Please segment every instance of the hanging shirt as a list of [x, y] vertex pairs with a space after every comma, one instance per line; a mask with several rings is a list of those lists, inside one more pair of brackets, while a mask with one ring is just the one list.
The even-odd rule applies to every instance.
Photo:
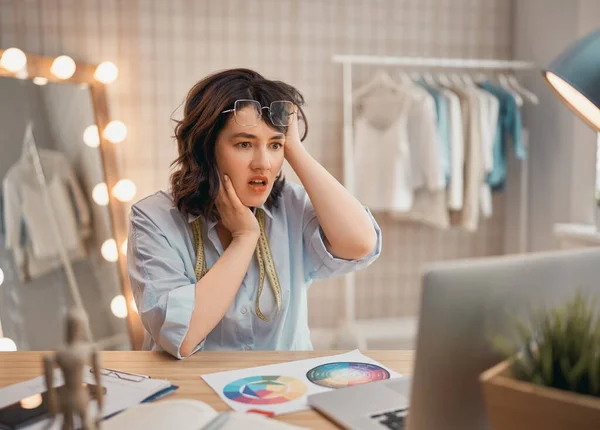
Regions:
[[435, 100], [427, 91], [419, 86], [410, 84], [403, 86], [412, 101], [408, 113], [407, 130], [411, 155], [412, 177], [413, 189], [424, 187], [432, 191], [443, 190], [447, 184], [443, 168], [441, 166], [442, 155], [437, 132], [437, 118]]
[[4, 190], [0, 189], [0, 234], [3, 238], [5, 234], [4, 217], [4, 211], [3, 207], [4, 203], [3, 191]]
[[480, 210], [481, 188], [484, 181], [483, 148], [481, 141], [481, 115], [479, 97], [478, 93], [468, 88], [452, 88], [452, 91], [460, 98], [461, 104], [461, 108], [466, 127], [465, 140], [465, 151], [464, 204], [462, 209], [459, 214], [455, 215], [457, 218], [456, 223], [461, 225], [466, 231], [476, 231], [478, 227]]
[[456, 211], [461, 210], [463, 206], [464, 184], [464, 166], [465, 160], [464, 156], [465, 146], [464, 130], [466, 126], [464, 123], [461, 109], [460, 100], [456, 94], [445, 88], [439, 89], [446, 101], [448, 108], [449, 141], [450, 145], [450, 175], [447, 193], [448, 209]]
[[[347, 260], [335, 257], [325, 248], [324, 236], [314, 209], [303, 187], [286, 182], [276, 208], [262, 207], [266, 214], [266, 231], [282, 292], [282, 306], [280, 314], [274, 321], [264, 321], [255, 314], [259, 275], [258, 262], [253, 258], [237, 294], [220, 322], [194, 350], [307, 350], [312, 349], [308, 324], [307, 290], [313, 280], [342, 275], [368, 266], [380, 255], [382, 243], [381, 230], [367, 208], [377, 236], [376, 244], [371, 252], [361, 260]], [[132, 290], [146, 333], [143, 350], [163, 350], [180, 359], [180, 346], [186, 335], [195, 304], [195, 288], [197, 281], [195, 273], [196, 255], [191, 224], [197, 217], [184, 215], [174, 205], [171, 194], [160, 191], [136, 203], [131, 209], [128, 245], [128, 267]], [[208, 270], [213, 266], [224, 252], [216, 231], [216, 222], [203, 220], [201, 231]], [[271, 319], [277, 308], [271, 289], [265, 286], [260, 299], [260, 309]]]
[[387, 90], [382, 92], [375, 91], [360, 99], [358, 104], [354, 126], [354, 170], [355, 174], [354, 193], [360, 201], [374, 211], [409, 211], [413, 204], [414, 185], [412, 177], [411, 156], [406, 129], [406, 125], [411, 99], [405, 91], [392, 92]]
[[506, 176], [506, 148], [507, 140], [511, 139], [515, 152], [515, 156], [521, 160], [527, 158], [527, 152], [522, 140], [522, 124], [521, 113], [517, 105], [513, 96], [506, 90], [489, 82], [485, 82], [479, 85], [485, 90], [497, 97], [500, 103], [496, 137], [493, 147], [493, 169], [486, 179], [493, 190], [500, 190], [503, 188]]
[[485, 179], [491, 172], [493, 168], [493, 148], [496, 132], [496, 126], [498, 121], [499, 103], [498, 99], [490, 93], [475, 87], [470, 87], [469, 90], [478, 97], [479, 110], [480, 140], [484, 173], [484, 179], [482, 182], [480, 192], [480, 208], [482, 215], [486, 218], [491, 218], [493, 211], [491, 189], [489, 184]]
[[45, 186], [52, 206], [50, 209], [44, 195], [44, 188], [39, 184], [33, 162], [26, 152], [17, 163], [10, 168], [3, 182], [5, 236], [5, 247], [13, 250], [21, 280], [33, 279], [62, 267], [59, 248], [49, 217], [49, 210], [53, 210], [59, 234], [68, 257], [73, 261], [87, 257], [83, 241], [90, 235], [90, 211], [74, 171], [65, 156], [56, 150], [39, 149], [40, 160], [46, 181]]
[[443, 172], [446, 186], [450, 183], [451, 167], [451, 144], [449, 116], [447, 100], [439, 89], [423, 84], [420, 85], [429, 92], [435, 101], [436, 111], [436, 130], [438, 138], [438, 143], [440, 150], [440, 167]]

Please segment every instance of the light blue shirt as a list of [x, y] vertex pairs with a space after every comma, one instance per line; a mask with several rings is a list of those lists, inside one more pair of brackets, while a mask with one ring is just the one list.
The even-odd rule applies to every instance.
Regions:
[[450, 127], [447, 102], [443, 95], [438, 90], [423, 83], [420, 85], [434, 98], [436, 106], [438, 143], [440, 150], [440, 163], [444, 176], [446, 185], [450, 184], [451, 168], [451, 150]]
[[480, 84], [481, 88], [487, 91], [499, 99], [500, 104], [499, 107], [499, 113], [496, 136], [493, 146], [493, 168], [488, 176], [487, 181], [494, 191], [499, 191], [503, 189], [507, 173], [506, 158], [506, 150], [507, 140], [511, 138], [516, 159], [523, 160], [527, 158], [527, 151], [522, 140], [522, 122], [521, 113], [512, 94], [505, 89], [488, 82]]
[[[259, 274], [258, 264], [254, 256], [233, 302], [220, 322], [194, 350], [308, 350], [312, 349], [308, 324], [307, 290], [313, 280], [338, 276], [367, 267], [380, 255], [382, 244], [381, 231], [371, 213], [367, 210], [377, 234], [377, 241], [373, 251], [361, 260], [346, 260], [334, 257], [325, 247], [322, 231], [312, 205], [303, 187], [286, 182], [277, 208], [261, 207], [267, 214], [265, 227], [282, 291], [282, 306], [280, 315], [273, 320], [277, 309], [270, 285], [266, 276], [260, 300], [260, 309], [271, 321], [260, 320], [255, 313]], [[142, 322], [146, 330], [144, 350], [164, 350], [180, 359], [180, 346], [187, 332], [195, 301], [195, 265], [196, 259], [191, 222], [196, 218], [182, 213], [175, 207], [170, 193], [160, 191], [136, 203], [131, 209], [128, 245], [128, 267], [132, 290]], [[215, 221], [202, 222], [202, 231], [207, 267], [212, 267], [224, 251], [217, 234]]]

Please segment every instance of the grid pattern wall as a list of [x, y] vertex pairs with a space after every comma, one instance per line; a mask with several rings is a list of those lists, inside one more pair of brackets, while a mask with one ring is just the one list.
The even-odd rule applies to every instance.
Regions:
[[[342, 117], [341, 66], [330, 63], [332, 54], [354, 54], [491, 58], [509, 58], [511, 53], [511, 0], [226, 0], [215, 1], [183, 0], [0, 0], [0, 48], [17, 45], [26, 51], [46, 55], [68, 54], [78, 60], [94, 63], [110, 60], [119, 66], [120, 78], [109, 89], [111, 118], [123, 120], [128, 126], [128, 139], [122, 144], [120, 161], [123, 174], [137, 182], [138, 199], [167, 185], [170, 163], [176, 156], [171, 117], [177, 117], [188, 90], [200, 78], [219, 69], [241, 66], [255, 69], [268, 77], [284, 80], [299, 88], [306, 98], [310, 131], [306, 144], [311, 153], [336, 177], [342, 178]], [[504, 221], [502, 195], [495, 198], [495, 215], [472, 234], [459, 231], [440, 232], [414, 223], [400, 223], [376, 214], [384, 233], [384, 250], [380, 259], [357, 276], [357, 317], [374, 317], [416, 315], [419, 293], [419, 270], [423, 263], [435, 260], [499, 254], [503, 249]], [[310, 322], [315, 328], [335, 325], [343, 310], [343, 279], [317, 282], [310, 290]], [[358, 66], [354, 75], [356, 86], [368, 78], [374, 68]], [[294, 179], [293, 173], [288, 171], [288, 178]]]

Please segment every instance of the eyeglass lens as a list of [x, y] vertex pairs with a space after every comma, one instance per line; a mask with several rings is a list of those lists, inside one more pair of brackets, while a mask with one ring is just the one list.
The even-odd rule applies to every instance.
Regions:
[[[254, 100], [236, 100], [234, 108], [235, 120], [238, 125], [245, 126], [255, 126], [260, 120], [262, 110], [259, 102]], [[270, 104], [269, 113], [271, 121], [274, 125], [281, 126], [289, 126], [292, 120], [294, 112], [294, 103], [287, 101], [275, 101]]]

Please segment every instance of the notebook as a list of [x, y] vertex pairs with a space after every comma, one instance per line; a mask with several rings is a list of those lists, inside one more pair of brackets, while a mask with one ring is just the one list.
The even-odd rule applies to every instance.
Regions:
[[[178, 387], [171, 384], [169, 380], [154, 379], [147, 376], [111, 369], [101, 368], [101, 385], [105, 388], [104, 402], [102, 413], [103, 418], [111, 417], [121, 411], [137, 404], [154, 400], [175, 391]], [[21, 403], [26, 400], [42, 399], [41, 394], [46, 392], [45, 378], [41, 376], [36, 378], [0, 389], [0, 408]], [[63, 420], [59, 417], [52, 422], [52, 418], [47, 413], [38, 415], [35, 422], [22, 428], [30, 430], [47, 429], [60, 429]], [[84, 370], [83, 383], [95, 385], [95, 376], [91, 367], [85, 365]], [[54, 387], [63, 386], [63, 378], [60, 369], [54, 369]], [[96, 417], [97, 405], [95, 401], [90, 401], [88, 409], [89, 417]]]
[[229, 411], [220, 413], [204, 402], [191, 399], [171, 399], [149, 404], [142, 404], [134, 406], [103, 422], [101, 430], [146, 430], [150, 429], [157, 430], [196, 430], [200, 429], [207, 430], [229, 430], [250, 429], [273, 430], [298, 430], [303, 428], [253, 413], [248, 413]]

